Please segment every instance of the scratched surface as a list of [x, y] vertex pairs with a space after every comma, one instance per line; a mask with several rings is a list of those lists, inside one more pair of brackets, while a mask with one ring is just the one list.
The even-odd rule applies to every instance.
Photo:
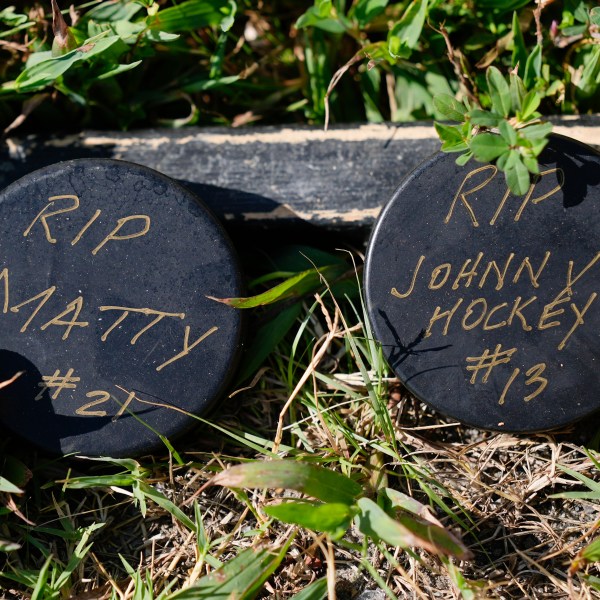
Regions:
[[240, 295], [240, 279], [236, 259], [220, 225], [190, 193], [167, 178], [143, 167], [106, 160], [68, 162], [26, 177], [0, 193], [0, 382], [22, 373], [14, 383], [0, 391], [0, 421], [35, 444], [53, 452], [92, 455], [125, 456], [148, 451], [159, 443], [156, 431], [169, 437], [185, 431], [197, 421], [182, 411], [201, 415], [216, 401], [233, 373], [240, 344], [240, 313], [205, 296]]
[[438, 155], [413, 174], [399, 190], [378, 221], [368, 250], [365, 283], [367, 302], [375, 333], [382, 343], [389, 362], [405, 385], [417, 396], [447, 415], [479, 427], [508, 431], [533, 431], [559, 428], [600, 408], [600, 300], [600, 154], [589, 147], [560, 137], [554, 138], [541, 157], [541, 172], [525, 196], [516, 197], [508, 192], [504, 178], [493, 165], [457, 166], [449, 155]]
[[[46, 139], [38, 137], [11, 138], [0, 149], [0, 189], [30, 171], [61, 160], [94, 156], [123, 159], [146, 165], [182, 182], [201, 196], [223, 222], [234, 228], [250, 231], [253, 227], [270, 228], [303, 222], [323, 228], [345, 231], [363, 229], [366, 234], [380, 211], [404, 177], [440, 147], [431, 122], [399, 125], [336, 126], [326, 133], [317, 128], [290, 128], [260, 127], [248, 129], [185, 129], [177, 131], [159, 130], [123, 133], [115, 132], [85, 132], [75, 135]], [[597, 117], [559, 121], [558, 131], [587, 143], [598, 143], [600, 137]]]

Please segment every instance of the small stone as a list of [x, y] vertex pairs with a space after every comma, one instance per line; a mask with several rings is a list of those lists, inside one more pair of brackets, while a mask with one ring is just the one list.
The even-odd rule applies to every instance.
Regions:
[[387, 598], [385, 593], [381, 590], [365, 590], [358, 595], [355, 600], [384, 600]]

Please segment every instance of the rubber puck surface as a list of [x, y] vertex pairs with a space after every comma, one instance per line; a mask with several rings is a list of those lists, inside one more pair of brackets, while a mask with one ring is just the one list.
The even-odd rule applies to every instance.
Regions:
[[118, 161], [93, 159], [61, 163], [29, 174], [0, 193], [0, 320], [0, 382], [22, 373], [14, 382], [0, 390], [0, 422], [47, 451], [88, 455], [125, 456], [146, 452], [160, 444], [157, 434], [173, 437], [197, 423], [188, 413], [202, 414], [220, 397], [234, 369], [240, 343], [240, 312], [205, 297], [240, 296], [240, 276], [235, 254], [219, 223], [190, 192], [168, 178], [145, 167]]
[[422, 165], [402, 184], [380, 216], [370, 240], [365, 267], [365, 294], [372, 327], [394, 372], [414, 395], [448, 416], [481, 428], [518, 432], [541, 431], [560, 427], [590, 414], [600, 407], [600, 285], [600, 155], [591, 148], [569, 139], [554, 135], [540, 159], [540, 174], [524, 197], [508, 194], [504, 176], [494, 165], [470, 164], [462, 168], [455, 164], [455, 156], [440, 153]]

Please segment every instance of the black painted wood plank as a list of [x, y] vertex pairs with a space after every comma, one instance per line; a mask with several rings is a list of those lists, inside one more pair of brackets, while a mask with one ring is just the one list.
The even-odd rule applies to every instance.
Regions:
[[[102, 132], [86, 131], [79, 134], [46, 138], [35, 136], [8, 138], [0, 147], [0, 189], [33, 170], [63, 160], [87, 157], [109, 157], [140, 163], [169, 175], [198, 193], [220, 218], [231, 226], [252, 229], [252, 225], [266, 228], [302, 222], [335, 230], [368, 229], [403, 178], [421, 162], [439, 149], [439, 142], [431, 123], [336, 126], [327, 132], [311, 127], [260, 127], [248, 129], [194, 128], [178, 130], [149, 130], [130, 132]], [[557, 120], [555, 131], [591, 144], [600, 144], [600, 119], [596, 117]]]

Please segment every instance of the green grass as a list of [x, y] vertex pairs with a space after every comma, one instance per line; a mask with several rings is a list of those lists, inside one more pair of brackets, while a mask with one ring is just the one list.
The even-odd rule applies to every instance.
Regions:
[[391, 375], [365, 319], [356, 272], [345, 281], [321, 283], [297, 298], [299, 317], [272, 350], [259, 381], [224, 404], [217, 420], [199, 418], [199, 429], [184, 440], [170, 440], [174, 451], [141, 459], [46, 460], [21, 450], [11, 441], [6, 447], [5, 480], [21, 489], [3, 488], [5, 508], [0, 531], [5, 544], [0, 572], [0, 587], [18, 598], [67, 598], [89, 593], [108, 598], [252, 598], [346, 598], [344, 589], [381, 589], [389, 598], [430, 597], [434, 591], [444, 597], [478, 598], [527, 593], [535, 599], [550, 589], [559, 598], [573, 591], [590, 598], [597, 584], [594, 566], [597, 546], [593, 544], [596, 494], [568, 492], [569, 501], [553, 499], [550, 493], [585, 484], [595, 492], [598, 471], [595, 455], [550, 436], [515, 437], [478, 432], [447, 423], [405, 394]]
[[600, 111], [600, 47], [598, 40], [600, 10], [593, 1], [576, 0], [544, 2], [542, 9], [532, 0], [420, 0], [397, 2], [382, 0], [338, 0], [253, 2], [249, 0], [146, 0], [92, 1], [74, 3], [74, 20], [65, 1], [59, 2], [65, 21], [59, 43], [54, 41], [50, 1], [28, 2], [5, 3], [0, 12], [0, 129], [31, 131], [90, 128], [127, 128], [147, 126], [238, 125], [261, 123], [323, 123], [328, 115], [331, 122], [396, 121], [446, 118], [432, 99], [441, 93], [463, 98], [487, 110], [495, 97], [485, 76], [487, 65], [497, 66], [504, 74], [514, 68], [541, 101], [541, 114], [573, 114]]

